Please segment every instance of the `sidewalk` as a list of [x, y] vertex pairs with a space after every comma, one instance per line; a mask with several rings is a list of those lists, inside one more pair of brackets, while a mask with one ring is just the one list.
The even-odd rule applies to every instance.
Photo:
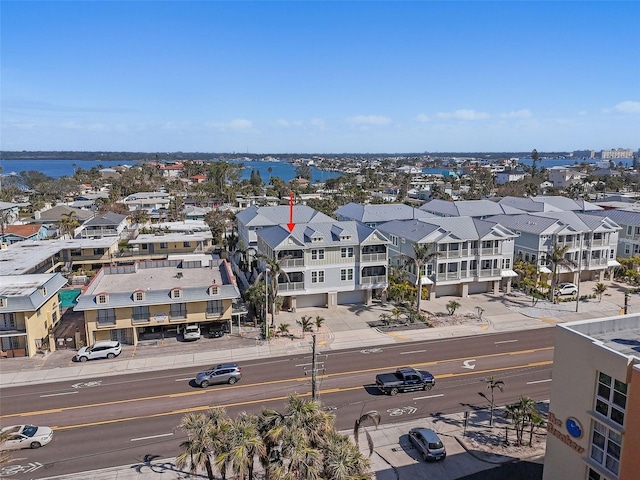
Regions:
[[[114, 360], [79, 363], [70, 363], [71, 351], [54, 352], [43, 357], [3, 359], [0, 363], [0, 387], [4, 387], [69, 380], [81, 380], [95, 377], [263, 358], [301, 353], [309, 354], [311, 341], [309, 333], [303, 339], [295, 322], [303, 315], [322, 315], [326, 320], [317, 335], [319, 351], [325, 351], [446, 338], [550, 327], [559, 322], [618, 315], [620, 311], [619, 299], [592, 301], [587, 305], [579, 305], [581, 312], [575, 312], [576, 302], [569, 302], [555, 305], [541, 301], [532, 307], [530, 298], [519, 294], [503, 295], [487, 295], [461, 300], [462, 305], [454, 317], [460, 320], [449, 325], [384, 333], [369, 326], [367, 322], [377, 321], [382, 313], [390, 311], [391, 305], [345, 306], [333, 310], [315, 309], [301, 310], [295, 313], [282, 312], [276, 316], [277, 323], [290, 323], [292, 332], [299, 337], [273, 339], [268, 342], [249, 338], [224, 337], [223, 341], [203, 339], [188, 345], [178, 342], [168, 345], [138, 347]], [[442, 434], [448, 453], [445, 470], [442, 461], [430, 465], [430, 473], [438, 472], [438, 478], [451, 480], [507, 462], [518, 460], [519, 456], [499, 456], [477, 451], [482, 442], [470, 444], [464, 440], [462, 414], [458, 414], [395, 424], [382, 425], [377, 429], [368, 428], [374, 440], [375, 451], [371, 459], [378, 480], [418, 479], [426, 469], [413, 469], [413, 465], [424, 466], [409, 445], [406, 434], [412, 426], [426, 426]], [[190, 478], [206, 478], [206, 476], [192, 476], [175, 468], [172, 459], [152, 459], [142, 464], [121, 466], [98, 471], [49, 478], [66, 479], [152, 479], [160, 475], [167, 480]], [[446, 312], [448, 297], [423, 303], [423, 308], [429, 308], [430, 312]], [[477, 429], [482, 431], [484, 423], [476, 418]], [[478, 319], [477, 306], [483, 310], [482, 317]], [[154, 348], [167, 349], [160, 356]]]

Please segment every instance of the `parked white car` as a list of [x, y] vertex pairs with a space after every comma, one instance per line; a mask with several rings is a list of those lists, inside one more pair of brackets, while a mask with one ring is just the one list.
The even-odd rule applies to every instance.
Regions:
[[184, 341], [189, 341], [196, 340], [200, 339], [201, 335], [200, 328], [198, 324], [187, 324], [182, 326], [178, 325], [178, 334], [182, 333]]
[[557, 287], [555, 291], [555, 295], [576, 295], [578, 291], [578, 289], [576, 285], [572, 283], [560, 283]]
[[17, 425], [2, 428], [2, 433], [6, 435], [6, 441], [0, 444], [0, 451], [11, 450], [15, 450], [28, 448], [35, 449], [47, 444], [52, 440], [53, 432], [51, 428], [47, 427], [41, 427], [30, 425]]
[[77, 352], [76, 357], [77, 361], [84, 362], [95, 359], [104, 358], [113, 359], [121, 353], [122, 348], [120, 343], [116, 341], [99, 341], [91, 346], [83, 347]]

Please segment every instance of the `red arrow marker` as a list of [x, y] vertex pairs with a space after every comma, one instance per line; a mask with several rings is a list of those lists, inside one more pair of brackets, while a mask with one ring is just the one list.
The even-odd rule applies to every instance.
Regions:
[[295, 226], [295, 224], [293, 221], [293, 199], [294, 195], [292, 191], [290, 194], [290, 200], [289, 204], [290, 208], [290, 220], [287, 226], [290, 232], [292, 232]]

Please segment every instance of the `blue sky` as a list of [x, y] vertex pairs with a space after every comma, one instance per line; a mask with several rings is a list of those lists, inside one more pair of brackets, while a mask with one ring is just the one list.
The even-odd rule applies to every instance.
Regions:
[[1, 145], [3, 150], [177, 151], [275, 153], [378, 153], [459, 151], [562, 151], [640, 147], [640, 2], [632, 1], [459, 1], [411, 2], [395, 1], [223, 2], [117, 1], [1, 1]]

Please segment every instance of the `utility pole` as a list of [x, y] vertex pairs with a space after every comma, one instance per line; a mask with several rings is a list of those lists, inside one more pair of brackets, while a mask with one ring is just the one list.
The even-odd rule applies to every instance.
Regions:
[[[325, 372], [324, 361], [318, 361], [317, 359], [318, 355], [316, 349], [316, 334], [312, 334], [312, 358], [310, 371], [311, 375], [311, 396], [313, 401], [317, 401], [318, 391], [318, 382], [317, 375], [319, 371]], [[309, 373], [305, 365], [305, 376]]]

